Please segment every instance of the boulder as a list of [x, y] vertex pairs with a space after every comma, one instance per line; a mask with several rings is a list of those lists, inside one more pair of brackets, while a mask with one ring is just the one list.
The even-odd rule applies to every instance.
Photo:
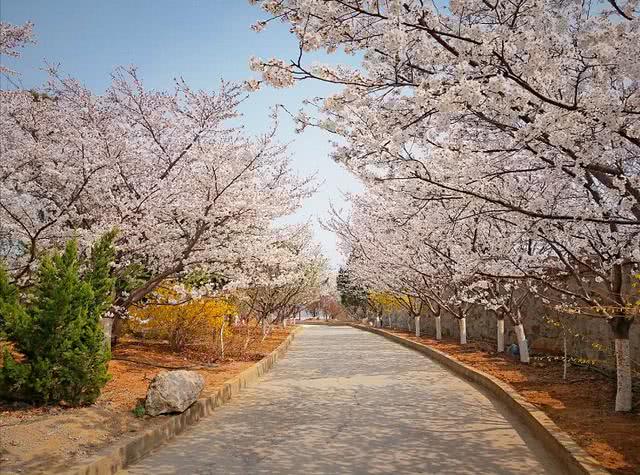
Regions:
[[204, 386], [204, 381], [201, 375], [195, 371], [179, 370], [173, 371], [164, 371], [160, 373], [153, 379], [148, 388], [145, 405], [145, 414], [152, 416], [167, 413], [183, 412], [196, 401]]

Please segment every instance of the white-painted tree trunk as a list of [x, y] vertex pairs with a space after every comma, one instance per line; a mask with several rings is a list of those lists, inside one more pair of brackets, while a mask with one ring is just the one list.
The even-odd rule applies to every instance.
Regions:
[[520, 357], [520, 361], [524, 363], [529, 363], [530, 360], [529, 355], [529, 351], [524, 328], [522, 324], [517, 324], [515, 328], [519, 351]]
[[460, 321], [459, 322], [460, 343], [461, 344], [466, 344], [467, 342], [466, 318], [462, 318], [458, 320]]
[[245, 326], [246, 330], [245, 339], [243, 347], [243, 351], [245, 351], [247, 350], [250, 339], [250, 327], [248, 319], [247, 318], [246, 328]]
[[497, 322], [497, 352], [504, 352], [504, 334], [505, 330], [504, 319], [498, 319]]
[[441, 318], [440, 316], [436, 316], [435, 318], [436, 334], [436, 340], [441, 340], [442, 338]]
[[101, 322], [104, 334], [104, 344], [107, 349], [111, 350], [112, 329], [113, 329], [114, 318], [105, 317], [101, 319]]
[[416, 337], [420, 337], [421, 336], [420, 331], [421, 331], [420, 326], [420, 316], [416, 316], [415, 319], [415, 333]]
[[626, 412], [632, 410], [632, 387], [631, 364], [629, 339], [615, 338], [616, 369], [617, 373], [617, 387], [615, 409], [618, 412]]
[[225, 319], [223, 319], [222, 322], [220, 330], [219, 339], [220, 337], [220, 343], [221, 359], [224, 359], [225, 356], [224, 351], [224, 335]]

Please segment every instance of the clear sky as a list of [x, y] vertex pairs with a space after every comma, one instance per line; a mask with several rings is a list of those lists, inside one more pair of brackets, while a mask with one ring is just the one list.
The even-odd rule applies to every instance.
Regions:
[[[21, 81], [26, 88], [40, 86], [47, 78], [41, 67], [46, 63], [59, 64], [61, 71], [78, 79], [98, 94], [110, 83], [109, 73], [117, 66], [135, 64], [148, 88], [171, 89], [175, 77], [181, 76], [194, 88], [215, 89], [221, 80], [241, 81], [254, 76], [247, 66], [250, 56], [293, 58], [297, 52], [297, 43], [285, 24], [273, 21], [262, 33], [254, 33], [249, 26], [264, 16], [258, 8], [242, 0], [0, 0], [0, 19], [17, 25], [29, 20], [34, 23], [37, 44], [25, 48], [18, 63], [4, 59], [8, 67], [19, 72]], [[341, 192], [361, 190], [361, 186], [355, 178], [330, 159], [329, 135], [317, 130], [310, 130], [298, 135], [290, 118], [282, 114], [279, 140], [286, 143], [293, 141], [290, 148], [295, 168], [302, 174], [317, 173], [323, 183], [318, 192], [292, 220], [296, 221], [313, 220], [317, 238], [335, 267], [340, 263], [334, 235], [320, 228], [316, 220], [327, 216], [330, 200], [339, 208], [346, 208]], [[275, 104], [283, 104], [291, 111], [297, 111], [305, 98], [325, 96], [332, 91], [331, 87], [317, 82], [304, 81], [292, 89], [264, 88], [250, 97], [241, 107], [244, 125], [250, 133], [259, 133], [267, 129], [269, 109]], [[328, 57], [315, 55], [309, 61], [348, 62], [347, 56]]]

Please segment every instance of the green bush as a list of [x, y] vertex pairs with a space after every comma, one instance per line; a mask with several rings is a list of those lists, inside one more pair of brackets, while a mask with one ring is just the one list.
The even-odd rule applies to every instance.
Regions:
[[8, 273], [0, 265], [0, 312], [3, 322], [3, 331], [19, 357], [15, 358], [5, 346], [3, 354], [3, 365], [0, 369], [0, 396], [42, 404], [64, 402], [75, 405], [93, 403], [109, 378], [107, 366], [110, 355], [104, 339], [101, 317], [111, 304], [114, 282], [110, 275], [110, 268], [115, 256], [113, 241], [115, 233], [111, 232], [94, 244], [89, 260], [79, 258], [76, 240], [68, 242], [62, 253], [55, 252], [42, 258], [34, 287], [20, 296], [15, 286], [10, 283]]

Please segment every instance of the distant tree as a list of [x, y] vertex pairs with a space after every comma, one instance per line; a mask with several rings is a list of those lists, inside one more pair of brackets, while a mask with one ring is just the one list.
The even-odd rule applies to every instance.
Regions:
[[360, 286], [353, 283], [348, 267], [346, 268], [340, 268], [337, 277], [337, 289], [340, 295], [341, 304], [346, 308], [355, 313], [356, 313], [359, 308], [366, 308], [367, 302], [367, 293], [365, 289]]

